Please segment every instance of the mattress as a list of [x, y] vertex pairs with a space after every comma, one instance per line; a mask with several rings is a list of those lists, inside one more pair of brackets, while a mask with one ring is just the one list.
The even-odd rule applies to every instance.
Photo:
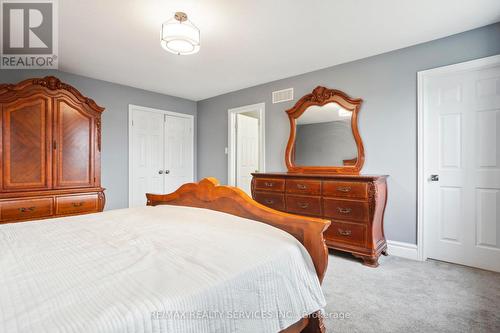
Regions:
[[37, 221], [0, 225], [0, 332], [197, 332], [279, 332], [307, 315], [323, 308], [325, 301], [311, 258], [305, 249], [295, 238], [283, 231], [263, 223], [219, 212], [196, 208], [164, 205], [107, 211], [102, 213]]

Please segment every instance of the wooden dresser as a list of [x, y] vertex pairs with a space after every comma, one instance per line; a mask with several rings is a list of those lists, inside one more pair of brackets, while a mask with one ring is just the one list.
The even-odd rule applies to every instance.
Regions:
[[332, 221], [331, 225], [325, 233], [326, 243], [329, 248], [350, 252], [355, 256], [361, 258], [366, 266], [378, 267], [378, 259], [381, 253], [386, 254], [387, 247], [383, 227], [383, 218], [387, 195], [386, 176], [350, 175], [294, 173], [254, 173], [252, 183], [252, 196], [258, 202], [274, 209], [295, 214], [324, 218]]
[[1, 133], [0, 138], [1, 155], [0, 176], [0, 223], [5, 223], [103, 211], [105, 202], [104, 190], [101, 186], [100, 168], [101, 138], [101, 113], [105, 110], [89, 98], [83, 96], [78, 90], [54, 77], [45, 77], [25, 80], [17, 84], [0, 84]]

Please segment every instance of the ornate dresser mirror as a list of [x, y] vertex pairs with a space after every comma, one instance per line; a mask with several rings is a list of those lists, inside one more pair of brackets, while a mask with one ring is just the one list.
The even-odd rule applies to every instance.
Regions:
[[387, 253], [387, 246], [384, 234], [383, 219], [387, 196], [385, 175], [359, 175], [365, 159], [363, 145], [358, 128], [358, 115], [362, 103], [362, 99], [354, 99], [340, 91], [319, 86], [303, 97], [287, 112], [290, 124], [290, 134], [285, 154], [285, 162], [288, 172], [254, 173], [252, 181], [252, 197], [262, 204], [275, 209], [295, 214], [324, 218], [332, 221], [325, 233], [326, 245], [330, 248], [349, 252], [362, 259], [364, 264], [371, 267], [377, 267], [379, 255]]
[[311, 93], [304, 96], [290, 109], [286, 111], [290, 122], [290, 134], [285, 155], [285, 161], [289, 172], [294, 172], [359, 174], [364, 162], [364, 148], [358, 129], [358, 113], [362, 103], [362, 99], [353, 99], [344, 93], [338, 90], [329, 89], [319, 86]]

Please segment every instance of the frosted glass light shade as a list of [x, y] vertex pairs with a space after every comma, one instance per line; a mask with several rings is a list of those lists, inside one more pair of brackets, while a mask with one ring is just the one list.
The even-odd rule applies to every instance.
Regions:
[[161, 44], [164, 49], [172, 53], [180, 55], [184, 55], [197, 53], [200, 48], [200, 31], [192, 22], [188, 20], [180, 22], [174, 18], [163, 23], [161, 33]]

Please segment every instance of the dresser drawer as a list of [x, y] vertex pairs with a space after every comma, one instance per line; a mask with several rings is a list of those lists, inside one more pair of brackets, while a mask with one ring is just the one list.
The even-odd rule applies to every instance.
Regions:
[[321, 181], [312, 180], [290, 179], [286, 179], [286, 192], [289, 193], [305, 194], [316, 195], [320, 195], [321, 191]]
[[98, 211], [99, 203], [98, 193], [94, 194], [65, 196], [56, 197], [56, 214], [61, 215], [88, 212], [89, 213]]
[[366, 246], [366, 225], [337, 222], [332, 222], [326, 232], [326, 238], [332, 240], [336, 242], [340, 242], [352, 245], [364, 247]]
[[254, 200], [268, 207], [278, 210], [284, 211], [285, 209], [285, 205], [284, 194], [275, 193], [263, 192], [255, 192], [254, 195]]
[[255, 190], [274, 191], [284, 192], [285, 186], [285, 180], [283, 179], [260, 178], [255, 178]]
[[286, 195], [286, 208], [288, 212], [303, 215], [321, 216], [321, 201], [320, 197], [315, 197], [292, 195]]
[[18, 220], [38, 218], [50, 216], [53, 214], [53, 198], [38, 198], [36, 199], [20, 199], [9, 201], [4, 201], [0, 203], [1, 211], [1, 218], [3, 221], [14, 220]]
[[368, 223], [369, 221], [369, 207], [368, 202], [347, 200], [336, 199], [328, 198], [323, 198], [323, 211], [324, 216], [334, 219], [346, 220], [350, 220]]
[[339, 197], [364, 199], [368, 198], [368, 183], [352, 182], [330, 181], [323, 181], [323, 195], [326, 196]]

